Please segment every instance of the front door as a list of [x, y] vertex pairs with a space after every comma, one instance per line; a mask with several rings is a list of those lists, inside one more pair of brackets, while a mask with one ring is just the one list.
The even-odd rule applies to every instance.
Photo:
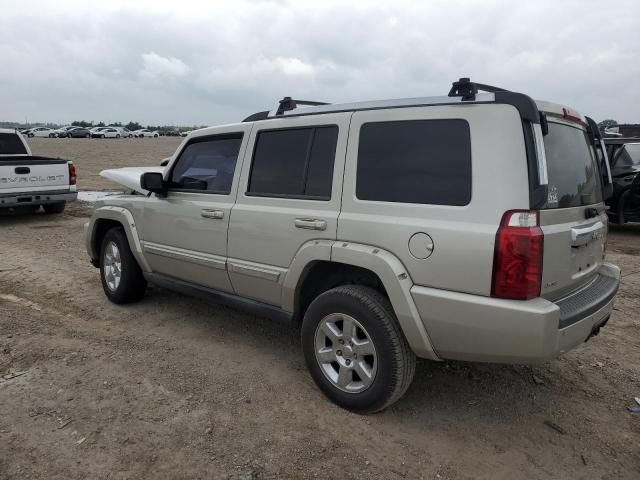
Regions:
[[227, 234], [231, 208], [235, 199], [240, 168], [240, 161], [243, 157], [251, 126], [237, 126], [232, 128], [209, 129], [187, 141], [165, 173], [168, 190], [166, 197], [152, 194], [145, 204], [144, 214], [143, 245], [145, 257], [154, 272], [200, 285], [228, 292], [233, 291], [226, 269], [227, 245]]

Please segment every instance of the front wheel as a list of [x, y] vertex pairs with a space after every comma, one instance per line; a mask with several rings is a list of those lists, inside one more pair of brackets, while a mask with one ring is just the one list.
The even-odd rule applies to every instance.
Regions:
[[389, 300], [381, 293], [371, 288], [357, 285], [336, 287], [324, 293], [313, 301], [305, 314], [302, 326], [302, 348], [307, 366], [316, 384], [330, 400], [342, 407], [358, 413], [373, 413], [382, 410], [400, 399], [411, 383], [415, 370], [416, 359], [401, 330]]
[[91, 136], [88, 132], [86, 135], [85, 133], [85, 138], [90, 138]]
[[103, 289], [110, 301], [117, 304], [132, 303], [142, 298], [145, 292], [147, 284], [141, 270], [130, 249], [126, 235], [121, 227], [111, 228], [106, 234], [101, 244], [100, 265], [101, 277]]
[[116, 138], [120, 138], [121, 137], [119, 133], [118, 135], [117, 133]]

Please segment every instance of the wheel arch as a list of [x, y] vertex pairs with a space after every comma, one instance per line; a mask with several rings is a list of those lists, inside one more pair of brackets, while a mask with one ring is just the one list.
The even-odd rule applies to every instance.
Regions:
[[413, 282], [401, 261], [388, 251], [375, 247], [354, 243], [316, 240], [309, 242], [302, 246], [294, 258], [283, 284], [282, 309], [294, 313], [294, 321], [299, 321], [303, 316], [305, 310], [314, 298], [325, 291], [338, 286], [350, 284], [362, 284], [371, 287], [384, 294], [390, 301], [402, 330], [410, 346], [418, 356], [435, 360], [439, 360], [420, 317], [410, 292]]
[[143, 272], [150, 272], [151, 270], [143, 255], [142, 247], [133, 215], [127, 209], [120, 207], [105, 206], [97, 209], [94, 214], [90, 222], [86, 225], [85, 238], [86, 247], [93, 264], [96, 265], [99, 260], [100, 245], [107, 231], [114, 227], [121, 227], [124, 231], [128, 241], [129, 246], [133, 255]]

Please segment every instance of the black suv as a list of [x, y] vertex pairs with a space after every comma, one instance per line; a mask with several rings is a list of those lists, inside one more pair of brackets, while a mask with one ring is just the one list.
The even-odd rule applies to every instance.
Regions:
[[622, 224], [626, 222], [640, 222], [640, 138], [605, 138], [604, 141], [611, 167], [611, 173], [613, 180], [613, 194], [606, 202], [610, 208], [609, 213], [611, 222]]

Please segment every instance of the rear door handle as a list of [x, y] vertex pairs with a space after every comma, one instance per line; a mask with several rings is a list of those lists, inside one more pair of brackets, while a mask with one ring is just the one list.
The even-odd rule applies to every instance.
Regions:
[[318, 230], [326, 230], [327, 226], [327, 221], [319, 219], [301, 218], [295, 218], [295, 228]]
[[200, 213], [202, 217], [212, 219], [223, 219], [224, 217], [224, 211], [220, 210], [218, 210], [203, 209]]

